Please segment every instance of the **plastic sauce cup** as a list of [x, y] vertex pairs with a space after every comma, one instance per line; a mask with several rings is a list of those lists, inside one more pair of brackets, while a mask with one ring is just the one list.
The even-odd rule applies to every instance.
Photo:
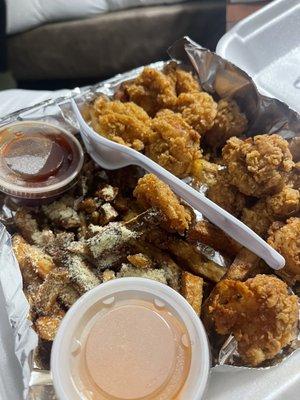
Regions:
[[210, 366], [210, 357], [209, 346], [205, 330], [199, 318], [186, 300], [177, 292], [165, 285], [148, 279], [138, 278], [121, 278], [100, 285], [87, 293], [78, 300], [66, 314], [57, 333], [52, 349], [51, 358], [51, 369], [54, 387], [59, 400], [166, 400], [200, 400], [206, 388]]
[[23, 200], [37, 200], [53, 198], [66, 191], [76, 183], [76, 179], [83, 165], [83, 151], [80, 144], [73, 134], [62, 128], [42, 121], [21, 121], [0, 127], [0, 190], [5, 193], [16, 199]]

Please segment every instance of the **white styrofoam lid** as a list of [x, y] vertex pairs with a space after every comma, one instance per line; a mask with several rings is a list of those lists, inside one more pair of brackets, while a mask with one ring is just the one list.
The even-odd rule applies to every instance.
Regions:
[[276, 0], [240, 22], [221, 38], [217, 47], [217, 54], [232, 62], [248, 73], [253, 79], [260, 93], [283, 101], [296, 111], [300, 113], [300, 0]]

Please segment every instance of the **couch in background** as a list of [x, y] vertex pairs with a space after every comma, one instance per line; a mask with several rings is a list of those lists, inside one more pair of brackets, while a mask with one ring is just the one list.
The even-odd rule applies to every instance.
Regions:
[[225, 0], [200, 0], [164, 6], [151, 6], [108, 13], [85, 19], [47, 24], [23, 33], [10, 36], [7, 41], [8, 51], [8, 65], [14, 76], [19, 81], [26, 82], [30, 88], [30, 82], [45, 80], [55, 80], [74, 81], [79, 80], [96, 81], [137, 66], [161, 59], [166, 59], [166, 48], [180, 37], [187, 35], [204, 46], [213, 49], [225, 31]]

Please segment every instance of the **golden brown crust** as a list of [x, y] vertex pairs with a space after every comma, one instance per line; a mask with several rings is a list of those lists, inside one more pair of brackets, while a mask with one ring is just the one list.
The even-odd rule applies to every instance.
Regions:
[[200, 147], [200, 135], [188, 125], [181, 116], [180, 114], [172, 112], [171, 110], [164, 110], [159, 112], [152, 122], [152, 127], [154, 134], [151, 139], [150, 143], [146, 148], [146, 155], [153, 160], [180, 178], [197, 174], [201, 156]]
[[140, 179], [134, 191], [134, 195], [142, 206], [147, 208], [154, 207], [159, 209], [165, 217], [168, 225], [170, 229], [180, 232], [184, 232], [188, 227], [191, 221], [191, 215], [179, 201], [175, 194], [171, 191], [170, 187], [160, 180], [153, 174], [147, 174]]
[[245, 205], [246, 200], [245, 195], [239, 192], [237, 188], [229, 183], [229, 176], [226, 170], [220, 170], [215, 178], [215, 182], [208, 188], [207, 195], [208, 198], [230, 213], [238, 217], [241, 213]]
[[247, 119], [245, 115], [241, 112], [239, 107], [234, 100], [226, 99], [221, 99], [218, 103], [216, 118], [215, 117], [213, 126], [210, 130], [206, 132], [204, 139], [205, 143], [209, 145], [210, 147], [217, 148], [223, 145], [230, 137], [234, 136], [238, 136], [242, 135], [245, 131], [247, 127]]
[[287, 285], [279, 279], [273, 276], [263, 275], [257, 275], [256, 277], [249, 279], [245, 282], [226, 279], [217, 284], [209, 311], [214, 322], [218, 333], [223, 334], [233, 333], [238, 343], [238, 348], [240, 356], [245, 363], [252, 366], [257, 366], [266, 360], [271, 359], [275, 356], [296, 337], [298, 317], [298, 300], [296, 295], [289, 295]]
[[181, 113], [184, 120], [191, 126], [201, 135], [208, 130], [212, 128], [217, 112], [217, 105], [209, 94], [204, 92], [194, 92], [192, 93], [183, 93], [178, 96], [177, 105], [177, 110]]
[[198, 315], [200, 315], [203, 295], [203, 284], [204, 282], [202, 278], [194, 275], [188, 272], [184, 271], [182, 274], [182, 284], [181, 293], [193, 308]]
[[193, 74], [182, 69], [175, 63], [171, 62], [165, 67], [163, 72], [172, 79], [175, 84], [176, 94], [179, 95], [182, 93], [186, 93], [198, 91], [201, 91], [201, 87], [198, 80], [193, 75]]
[[121, 144], [131, 147], [139, 151], [143, 150], [145, 144], [149, 139], [152, 134], [150, 126], [151, 120], [143, 109], [136, 104], [131, 102], [127, 103], [123, 103], [119, 101], [111, 101], [102, 96], [98, 97], [90, 108], [91, 120], [91, 124], [94, 130], [100, 134], [105, 136], [109, 139]]
[[289, 219], [288, 219], [286, 223], [276, 222], [273, 223], [270, 228], [269, 231], [268, 243], [273, 247], [285, 258], [286, 264], [284, 268], [280, 271], [278, 271], [278, 275], [282, 274], [283, 278], [285, 274], [291, 278], [293, 282], [300, 281], [300, 218], [294, 217]]
[[288, 176], [294, 165], [291, 154], [288, 147], [288, 142], [278, 135], [258, 135], [243, 141], [235, 137], [229, 139], [223, 149], [223, 159], [228, 169], [230, 182], [246, 195], [260, 197], [277, 193], [283, 188]]
[[278, 219], [285, 219], [292, 215], [298, 214], [300, 207], [300, 196], [299, 191], [285, 185], [284, 188], [278, 193], [272, 196], [268, 196], [264, 199], [260, 199], [255, 205], [250, 208], [244, 208], [242, 213], [241, 220], [248, 226], [258, 234], [263, 237], [265, 237], [271, 224]]
[[140, 106], [152, 117], [162, 108], [168, 108], [172, 109], [176, 104], [177, 97], [176, 94], [174, 81], [169, 77], [165, 75], [161, 72], [153, 68], [145, 67], [141, 74], [136, 78], [133, 81], [127, 82], [123, 85], [123, 90], [126, 98]]
[[145, 269], [153, 267], [153, 263], [151, 259], [146, 255], [142, 253], [138, 253], [136, 254], [128, 255], [127, 258], [128, 261], [134, 266], [138, 268]]

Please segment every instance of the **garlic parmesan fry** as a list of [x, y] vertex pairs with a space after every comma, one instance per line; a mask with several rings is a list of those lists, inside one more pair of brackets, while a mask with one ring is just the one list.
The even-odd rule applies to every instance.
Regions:
[[33, 273], [28, 270], [29, 269], [34, 272], [42, 278], [45, 278], [49, 272], [55, 268], [55, 264], [51, 256], [47, 254], [41, 249], [34, 245], [30, 245], [23, 237], [19, 235], [15, 235], [13, 238], [13, 249], [17, 259], [25, 281], [29, 279], [25, 276]]
[[181, 293], [193, 308], [198, 315], [200, 315], [203, 295], [203, 282], [204, 284], [203, 278], [194, 275], [188, 272], [184, 271], [182, 274], [182, 282]]

